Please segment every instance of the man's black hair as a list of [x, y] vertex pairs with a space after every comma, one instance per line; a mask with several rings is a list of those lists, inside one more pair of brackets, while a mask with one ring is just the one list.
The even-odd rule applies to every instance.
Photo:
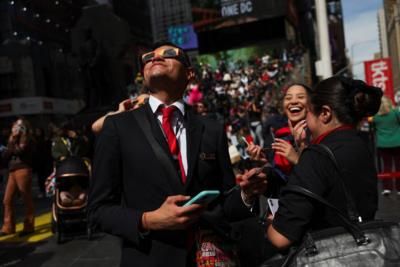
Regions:
[[169, 41], [160, 41], [153, 43], [151, 47], [152, 50], [154, 50], [162, 46], [170, 46], [178, 48], [183, 51], [183, 49], [179, 46]]

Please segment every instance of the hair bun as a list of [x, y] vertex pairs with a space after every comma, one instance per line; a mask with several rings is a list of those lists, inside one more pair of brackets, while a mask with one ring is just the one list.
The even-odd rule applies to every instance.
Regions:
[[353, 102], [354, 110], [357, 116], [360, 117], [373, 116], [378, 112], [381, 102], [381, 98], [383, 94], [382, 90], [378, 87], [370, 86], [359, 80], [354, 80], [353, 89]]

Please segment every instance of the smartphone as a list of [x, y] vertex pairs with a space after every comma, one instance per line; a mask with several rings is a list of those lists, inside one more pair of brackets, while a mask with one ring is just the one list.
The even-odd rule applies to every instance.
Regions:
[[220, 195], [220, 191], [218, 190], [204, 190], [206, 191], [202, 191], [188, 201], [183, 205], [184, 207], [187, 206], [194, 204], [208, 204], [214, 200]]
[[262, 147], [262, 152], [267, 153], [270, 151], [273, 151], [272, 147], [264, 147], [263, 149]]
[[21, 133], [25, 133], [26, 132], [26, 128], [22, 125], [17, 125], [16, 127], [18, 132]]
[[241, 163], [239, 164], [242, 170], [251, 170], [249, 169], [260, 167], [260, 162], [255, 160], [251, 160], [248, 156], [248, 158], [243, 158], [242, 156]]
[[270, 134], [272, 138], [272, 142], [275, 142], [275, 135], [274, 130], [271, 126], [270, 128]]

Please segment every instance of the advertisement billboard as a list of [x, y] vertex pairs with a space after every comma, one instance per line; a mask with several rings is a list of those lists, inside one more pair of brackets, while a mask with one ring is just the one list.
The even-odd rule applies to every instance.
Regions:
[[189, 24], [185, 24], [181, 25], [176, 25], [168, 27], [168, 37], [169, 41], [177, 45], [186, 50], [194, 49], [198, 49], [198, 44], [197, 35], [193, 29], [193, 25]]
[[216, 29], [233, 26], [239, 24], [250, 22], [269, 17], [276, 17], [285, 15], [286, 11], [286, 1], [278, 0], [268, 0], [270, 1], [262, 0], [191, 0], [192, 12], [195, 31], [203, 31]]
[[389, 97], [394, 102], [394, 93], [393, 84], [392, 69], [391, 62], [390, 58], [382, 58], [378, 59], [364, 62], [365, 74], [365, 79], [367, 84], [375, 86], [381, 88], [384, 94]]

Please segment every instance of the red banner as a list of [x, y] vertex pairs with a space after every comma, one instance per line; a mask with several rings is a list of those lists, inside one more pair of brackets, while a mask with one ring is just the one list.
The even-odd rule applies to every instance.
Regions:
[[390, 58], [383, 58], [381, 59], [373, 60], [364, 62], [365, 73], [366, 79], [367, 84], [375, 86], [381, 88], [384, 94], [389, 97], [394, 102], [394, 93], [393, 84], [392, 69], [391, 62]]

